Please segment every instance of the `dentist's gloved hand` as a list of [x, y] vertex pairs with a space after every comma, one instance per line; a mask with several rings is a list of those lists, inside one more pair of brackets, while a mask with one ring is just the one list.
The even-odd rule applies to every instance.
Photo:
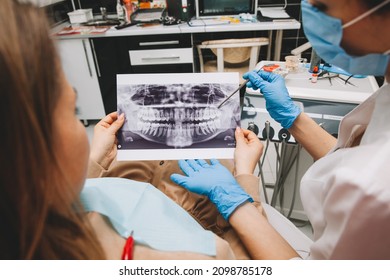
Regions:
[[215, 204], [218, 210], [226, 221], [235, 210], [240, 205], [247, 201], [253, 202], [253, 200], [239, 185], [228, 169], [226, 169], [217, 159], [211, 159], [210, 164], [203, 160], [180, 160], [179, 165], [185, 176], [178, 174], [172, 174], [170, 178], [175, 183], [195, 193], [207, 196], [211, 202]]
[[286, 89], [284, 78], [281, 76], [273, 73], [262, 71], [258, 72], [254, 71], [244, 73], [243, 78], [250, 81], [247, 83], [247, 87], [252, 88], [255, 90], [260, 89], [261, 92], [266, 100], [266, 108], [269, 113], [273, 119], [282, 125], [282, 127], [287, 129], [291, 127], [295, 120], [301, 112], [301, 109], [295, 104], [293, 102], [289, 95], [287, 88]]

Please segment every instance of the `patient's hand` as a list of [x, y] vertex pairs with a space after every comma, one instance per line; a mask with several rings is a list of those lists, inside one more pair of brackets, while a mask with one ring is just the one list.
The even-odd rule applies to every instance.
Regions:
[[118, 118], [117, 112], [113, 112], [106, 116], [102, 120], [97, 123], [94, 129], [94, 134], [91, 146], [90, 159], [100, 164], [103, 168], [108, 169], [108, 168], [116, 156], [117, 152], [116, 141], [116, 135], [117, 131], [121, 128], [124, 122], [124, 116], [122, 113]]
[[251, 131], [239, 128], [237, 128], [235, 132], [236, 144], [236, 148], [234, 154], [235, 172], [234, 172], [236, 176], [242, 174], [253, 174], [256, 166], [263, 152], [263, 145], [255, 134]]

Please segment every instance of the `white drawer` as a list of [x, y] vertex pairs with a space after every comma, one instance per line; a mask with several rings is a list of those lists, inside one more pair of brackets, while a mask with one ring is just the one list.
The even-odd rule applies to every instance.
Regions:
[[137, 65], [147, 65], [170, 64], [176, 64], [193, 63], [193, 53], [192, 48], [173, 48], [171, 49], [164, 49], [142, 50], [133, 50], [129, 51], [130, 60], [130, 64], [134, 66]]

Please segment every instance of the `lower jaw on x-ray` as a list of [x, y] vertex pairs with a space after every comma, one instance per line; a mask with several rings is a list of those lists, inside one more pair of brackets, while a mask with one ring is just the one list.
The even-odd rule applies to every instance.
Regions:
[[220, 103], [235, 87], [230, 84], [225, 85], [217, 84], [180, 84], [168, 85], [126, 85], [118, 86], [118, 113], [125, 113], [126, 121], [122, 131], [124, 142], [131, 143], [138, 137], [153, 143], [165, 145], [169, 148], [183, 148], [213, 140], [225, 141], [229, 147], [234, 142], [234, 128], [239, 125], [240, 115], [239, 102], [234, 100], [226, 104], [219, 109], [217, 107]]

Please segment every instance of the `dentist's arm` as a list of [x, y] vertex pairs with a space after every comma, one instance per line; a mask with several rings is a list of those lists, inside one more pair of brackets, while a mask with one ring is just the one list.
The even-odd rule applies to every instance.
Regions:
[[266, 108], [273, 119], [280, 123], [282, 127], [286, 128], [294, 137], [309, 153], [312, 157], [316, 160], [326, 155], [336, 144], [336, 139], [322, 128], [302, 111], [292, 100], [285, 85], [284, 78], [279, 75], [267, 72], [261, 71], [258, 73], [254, 71], [244, 74], [243, 78], [249, 80], [247, 86], [254, 89], [260, 89], [266, 101]]
[[298, 254], [276, 230], [271, 226], [266, 217], [259, 212], [253, 204], [249, 203], [246, 203], [236, 209], [229, 218], [229, 222], [235, 230], [248, 251], [250, 255], [253, 259], [257, 259], [270, 260], [299, 258]]
[[312, 156], [315, 161], [326, 155], [336, 144], [337, 140], [330, 134], [317, 124], [317, 123], [304, 113], [300, 113], [295, 120], [293, 124], [289, 129], [289, 131], [294, 137], [308, 152]]

